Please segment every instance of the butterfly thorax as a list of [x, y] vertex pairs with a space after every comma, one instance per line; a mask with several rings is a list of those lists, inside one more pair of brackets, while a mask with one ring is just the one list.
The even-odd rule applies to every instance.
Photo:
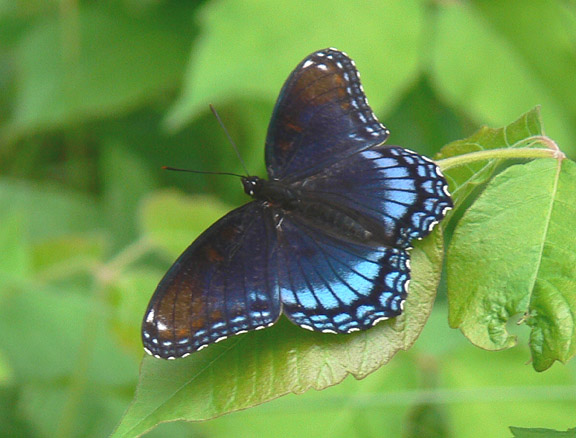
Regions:
[[372, 232], [367, 229], [364, 224], [359, 223], [352, 215], [340, 209], [305, 196], [298, 190], [279, 181], [267, 180], [254, 176], [242, 178], [245, 193], [255, 199], [267, 202], [272, 207], [295, 212], [312, 227], [322, 230], [327, 233], [337, 235], [341, 238], [351, 238], [355, 240], [366, 242], [370, 240], [373, 236]]
[[287, 210], [295, 209], [299, 203], [299, 194], [295, 191], [279, 181], [269, 181], [256, 176], [242, 177], [242, 183], [246, 194], [257, 200], [265, 201], [277, 207]]

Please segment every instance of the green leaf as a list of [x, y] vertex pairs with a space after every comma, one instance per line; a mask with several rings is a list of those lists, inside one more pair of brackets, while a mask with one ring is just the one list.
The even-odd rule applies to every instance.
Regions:
[[346, 438], [379, 437], [384, 429], [387, 437], [404, 437], [405, 425], [399, 420], [407, 417], [411, 404], [416, 398], [421, 381], [417, 362], [412, 354], [397, 355], [387, 366], [359, 381], [349, 377], [339, 384], [321, 391], [311, 391], [297, 395], [291, 394], [268, 403], [230, 415], [226, 415], [202, 424], [206, 434], [212, 438], [241, 437], [278, 438], [281, 430], [281, 438]]
[[551, 429], [537, 428], [530, 428], [510, 427], [510, 429], [513, 434], [514, 438], [576, 438], [576, 428], [570, 429], [566, 431], [559, 431]]
[[[23, 228], [19, 211], [11, 214], [0, 215], [0, 255], [0, 284], [5, 285], [13, 281], [17, 282], [24, 281], [30, 276], [32, 271], [31, 248]], [[0, 291], [5, 288], [0, 287]]]
[[442, 240], [438, 231], [416, 246], [412, 252], [413, 275], [404, 313], [395, 319], [384, 322], [369, 330], [344, 336], [333, 336], [305, 331], [283, 319], [276, 325], [266, 330], [251, 332], [214, 345], [185, 359], [174, 361], [162, 361], [147, 356], [142, 363], [141, 376], [136, 398], [113, 436], [118, 437], [138, 436], [162, 422], [180, 420], [195, 421], [213, 418], [223, 414], [257, 405], [289, 393], [302, 393], [312, 388], [319, 390], [337, 384], [350, 374], [361, 379], [389, 361], [397, 351], [409, 349], [420, 333], [430, 313], [440, 276], [442, 259]]
[[460, 342], [445, 351], [443, 355], [430, 362], [439, 369], [441, 386], [435, 397], [429, 397], [444, 407], [450, 422], [451, 436], [459, 438], [498, 437], [509, 437], [507, 430], [510, 425], [553, 425], [559, 428], [567, 428], [574, 424], [574, 417], [571, 413], [576, 412], [576, 378], [573, 363], [568, 366], [553, 367], [545, 373], [535, 373], [531, 367], [524, 365], [528, 348], [524, 346], [495, 353], [464, 345]]
[[12, 128], [20, 132], [28, 130], [51, 129], [98, 117], [105, 117], [124, 112], [158, 95], [169, 88], [175, 88], [182, 73], [188, 49], [188, 40], [179, 37], [175, 31], [157, 21], [128, 17], [121, 14], [108, 12], [103, 8], [85, 8], [80, 10], [78, 26], [62, 21], [58, 15], [51, 15], [44, 23], [34, 27], [20, 45], [17, 52], [17, 68], [20, 73], [13, 117], [11, 121]]
[[38, 184], [27, 182], [5, 179], [0, 181], [0, 218], [6, 215], [18, 214], [21, 226], [31, 240], [60, 237], [70, 233], [90, 231], [96, 230], [103, 221], [96, 203], [93, 199], [85, 195], [55, 184]]
[[116, 245], [121, 246], [129, 242], [136, 237], [135, 225], [135, 211], [142, 198], [154, 187], [155, 183], [152, 172], [148, 169], [140, 158], [123, 145], [113, 141], [108, 141], [101, 153], [101, 171], [104, 192], [103, 201], [103, 206], [106, 212], [109, 226], [114, 232]]
[[132, 353], [134, 358], [142, 358], [142, 345], [140, 333], [143, 313], [146, 308], [151, 296], [164, 272], [147, 266], [143, 268], [124, 270], [114, 279], [109, 295], [111, 303], [112, 321], [112, 327], [119, 344]]
[[449, 436], [449, 429], [445, 413], [440, 405], [432, 403], [420, 403], [412, 408], [406, 421], [406, 427], [404, 436], [407, 438], [416, 438], [420, 437], [435, 438], [443, 438]]
[[[0, 347], [14, 368], [16, 376], [21, 382], [27, 382], [51, 379], [58, 380], [67, 378], [77, 370], [78, 361], [88, 361], [82, 364], [89, 367], [90, 377], [101, 383], [109, 383], [124, 384], [132, 378], [127, 361], [119, 354], [106, 331], [106, 310], [76, 286], [66, 289], [61, 284], [56, 287], [39, 287], [30, 282], [23, 288], [13, 288], [10, 295], [3, 298], [0, 308], [0, 332], [4, 334], [0, 339]], [[96, 350], [103, 355], [92, 354]]]
[[34, 436], [29, 425], [23, 420], [19, 407], [19, 395], [15, 388], [6, 384], [7, 380], [3, 379], [3, 384], [0, 390], [0, 424], [2, 424], [2, 432], [6, 437], [17, 438], [29, 438]]
[[175, 257], [181, 253], [196, 237], [218, 219], [228, 213], [231, 209], [213, 197], [200, 195], [194, 196], [187, 196], [174, 191], [165, 190], [156, 192], [143, 201], [140, 216], [139, 214], [141, 232], [152, 244]]
[[574, 14], [567, 11], [560, 0], [538, 0], [530, 3], [529, 8], [525, 1], [512, 0], [503, 2], [478, 1], [457, 3], [439, 7], [435, 29], [431, 72], [434, 84], [440, 94], [453, 105], [464, 111], [475, 120], [493, 126], [500, 126], [530, 108], [540, 104], [545, 109], [547, 124], [547, 133], [568, 151], [574, 153], [572, 138], [576, 135], [573, 107], [575, 89], [572, 78], [576, 67], [576, 58], [572, 43], [576, 37], [576, 29], [570, 17]]
[[103, 260], [105, 252], [105, 240], [100, 236], [74, 235], [70, 234], [52, 239], [46, 239], [33, 246], [33, 260], [35, 273], [40, 275], [61, 274], [81, 272], [91, 272], [94, 266]]
[[[418, 74], [417, 62], [420, 30], [423, 24], [425, 6], [417, 2], [390, 2], [385, 5], [366, 3], [360, 8], [355, 3], [342, 0], [317, 0], [312, 4], [304, 0], [285, 2], [280, 13], [275, 2], [225, 0], [216, 2], [208, 2], [201, 12], [201, 23], [206, 32], [198, 42], [188, 70], [183, 94], [167, 119], [170, 128], [178, 128], [212, 103], [218, 107], [226, 100], [248, 96], [275, 101], [283, 83], [293, 68], [311, 52], [328, 47], [334, 47], [348, 52], [357, 63], [372, 102], [385, 102], [390, 109]], [[346, 23], [335, 32], [334, 23]]]
[[[523, 115], [514, 122], [505, 127], [495, 129], [487, 127], [483, 127], [468, 138], [455, 141], [444, 146], [436, 158], [438, 160], [480, 151], [491, 149], [523, 147], [529, 146], [529, 138], [544, 135], [540, 117], [540, 108], [536, 107]], [[488, 181], [501, 161], [492, 159], [447, 169], [444, 173], [449, 181], [454, 202], [459, 205], [463, 204], [466, 198], [480, 185]]]
[[[480, 12], [500, 36], [513, 47], [521, 61], [533, 73], [535, 78], [550, 94], [558, 104], [564, 106], [568, 113], [576, 114], [576, 87], [572, 86], [576, 69], [576, 57], [574, 53], [574, 40], [576, 33], [573, 11], [571, 17], [565, 4], [561, 1], [538, 0], [527, 2], [519, 1], [490, 2], [475, 0], [471, 2], [475, 9]], [[514, 26], [510, 26], [510, 19], [514, 19]], [[540, 32], [533, 32], [538, 28]], [[542, 59], [547, 59], [543, 64]]]
[[[403, 438], [415, 438], [419, 437], [436, 438], [443, 438], [451, 435], [446, 411], [446, 407], [439, 403], [432, 398], [423, 398], [417, 401], [412, 405], [408, 414], [405, 418]], [[438, 388], [439, 374], [439, 370], [436, 364], [432, 363], [427, 363], [428, 359], [423, 359], [420, 365], [422, 374], [420, 388], [425, 389], [431, 392]]]
[[549, 368], [555, 360], [565, 362], [576, 354], [576, 252], [576, 164], [568, 160], [541, 159], [524, 165], [514, 165], [496, 177], [458, 223], [447, 256], [447, 280], [450, 303], [450, 323], [453, 328], [459, 327], [474, 344], [487, 349], [503, 349], [515, 345], [516, 339], [507, 331], [506, 324], [516, 314], [524, 315], [521, 321], [531, 327], [530, 345], [534, 369], [541, 371]]
[[122, 411], [125, 400], [115, 388], [91, 383], [71, 388], [58, 382], [31, 382], [23, 385], [18, 402], [19, 416], [27, 418], [27, 424], [34, 428], [35, 434], [28, 436], [49, 438], [54, 436], [85, 438], [99, 438], [107, 436], [110, 432]]
[[[61, 284], [56, 287], [40, 287], [29, 281], [24, 288], [11, 288], [11, 294], [3, 297], [0, 307], [0, 348], [8, 363], [13, 367], [14, 382], [19, 388], [19, 416], [27, 418], [27, 424], [32, 425], [40, 436], [68, 436], [89, 437], [104, 436], [121, 413], [126, 401], [122, 394], [125, 388], [131, 388], [134, 382], [135, 359], [128, 357], [118, 349], [107, 331], [108, 312], [95, 297], [94, 291], [81, 290], [77, 285], [67, 289]], [[68, 434], [61, 432], [67, 429], [74, 430]]]
[[[5, 297], [0, 308], [0, 331], [5, 334], [0, 339], [0, 346], [15, 367], [19, 379], [24, 380], [51, 377], [62, 377], [72, 372], [73, 365], [71, 358], [75, 357], [80, 339], [80, 332], [76, 330], [69, 330], [69, 327], [82, 327], [87, 306], [85, 297], [75, 296], [65, 296], [52, 291], [38, 290], [31, 288], [29, 283], [27, 289], [14, 289], [10, 295]], [[37, 357], [42, 357], [42, 361], [38, 361]], [[28, 348], [21, 348], [24, 344]]]
[[414, 150], [423, 155], [430, 156], [437, 154], [441, 147], [457, 138], [462, 138], [469, 133], [471, 128], [467, 125], [463, 117], [450, 107], [448, 102], [442, 101], [432, 87], [427, 76], [423, 76], [407, 90], [393, 112], [385, 117], [386, 126], [392, 131], [393, 137], [390, 142]]

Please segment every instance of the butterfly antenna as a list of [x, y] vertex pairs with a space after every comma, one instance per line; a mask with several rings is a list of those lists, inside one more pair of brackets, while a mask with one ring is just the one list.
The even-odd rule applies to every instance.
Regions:
[[229, 133], [221, 119], [218, 113], [212, 104], [209, 104], [210, 109], [220, 125], [228, 139], [234, 150], [244, 170], [246, 175], [249, 175], [246, 165], [240, 154], [236, 144], [235, 143]]
[[200, 174], [222, 175], [226, 175], [238, 177], [240, 178], [244, 178], [244, 176], [238, 174], [226, 172], [206, 171], [191, 170], [189, 169], [176, 168], [167, 166], [162, 166], [162, 169], [166, 170], [175, 171], [186, 172]]

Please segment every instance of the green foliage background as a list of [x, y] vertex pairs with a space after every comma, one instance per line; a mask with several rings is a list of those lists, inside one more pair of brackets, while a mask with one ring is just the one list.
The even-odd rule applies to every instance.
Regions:
[[[469, 2], [424, 0], [277, 2], [253, 0], [160, 1], [0, 0], [0, 435], [19, 437], [100, 437], [111, 433], [134, 395], [142, 352], [139, 331], [141, 317], [155, 286], [174, 258], [208, 225], [232, 207], [246, 200], [237, 181], [224, 177], [162, 173], [160, 165], [239, 172], [241, 166], [207, 108], [215, 104], [253, 173], [264, 175], [263, 144], [270, 113], [282, 83], [292, 69], [308, 53], [331, 45], [349, 53], [361, 71], [366, 93], [376, 113], [392, 132], [390, 141], [432, 157], [445, 143], [467, 136], [482, 125], [505, 126], [536, 105], [541, 105], [545, 130], [571, 158], [576, 156], [576, 9], [575, 1], [478, 0]], [[528, 328], [508, 326], [508, 330], [525, 341], [514, 349], [496, 353], [477, 350], [457, 331], [448, 328], [446, 299], [441, 291], [424, 332], [410, 351], [399, 354], [386, 366], [361, 381], [350, 379], [326, 391], [287, 396], [265, 405], [200, 424], [166, 424], [146, 436], [392, 436], [506, 436], [508, 425], [566, 430], [576, 423], [576, 368], [573, 362], [536, 375], [528, 365]]]

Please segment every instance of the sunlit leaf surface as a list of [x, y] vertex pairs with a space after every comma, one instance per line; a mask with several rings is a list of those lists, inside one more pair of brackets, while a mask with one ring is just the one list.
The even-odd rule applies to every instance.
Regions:
[[534, 369], [542, 371], [550, 367], [555, 360], [565, 362], [576, 353], [576, 235], [576, 165], [568, 160], [543, 159], [520, 165], [513, 166], [494, 178], [479, 198], [468, 210], [456, 228], [448, 253], [447, 266], [448, 291], [450, 300], [450, 322], [453, 327], [459, 327], [468, 338], [477, 345], [487, 349], [502, 349], [515, 345], [517, 339], [509, 333], [506, 324], [515, 315], [523, 316], [520, 322], [531, 328], [530, 345]]

